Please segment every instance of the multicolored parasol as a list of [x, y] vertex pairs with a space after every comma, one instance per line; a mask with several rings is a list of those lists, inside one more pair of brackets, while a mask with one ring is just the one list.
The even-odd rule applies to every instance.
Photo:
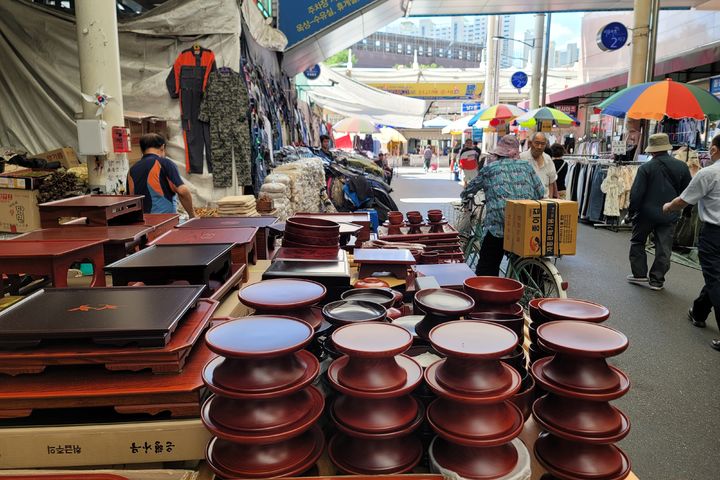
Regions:
[[480, 111], [468, 122], [471, 127], [479, 121], [486, 121], [491, 123], [499, 121], [509, 121], [526, 113], [526, 111], [516, 106], [505, 104], [499, 104], [485, 108]]
[[629, 87], [615, 94], [600, 104], [603, 114], [622, 118], [626, 116], [635, 119], [662, 120], [665, 116], [676, 119], [691, 118], [703, 121], [706, 116], [713, 120], [720, 118], [720, 100], [713, 95], [697, 86], [673, 81], [669, 78], [662, 81], [645, 83]]
[[548, 107], [542, 107], [538, 109], [531, 110], [515, 119], [517, 123], [524, 127], [535, 127], [543, 122], [552, 122], [553, 126], [562, 126], [566, 127], [577, 124], [579, 123], [574, 119], [560, 110]]
[[366, 134], [379, 133], [380, 131], [372, 121], [358, 117], [349, 117], [340, 121], [333, 126], [333, 130], [339, 132], [349, 133]]

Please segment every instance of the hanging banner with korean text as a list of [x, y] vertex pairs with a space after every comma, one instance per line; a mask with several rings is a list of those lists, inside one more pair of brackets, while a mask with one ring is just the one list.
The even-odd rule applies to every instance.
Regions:
[[288, 40], [288, 49], [307, 38], [336, 23], [350, 15], [373, 3], [378, 0], [279, 0], [278, 13], [278, 27], [286, 36]]

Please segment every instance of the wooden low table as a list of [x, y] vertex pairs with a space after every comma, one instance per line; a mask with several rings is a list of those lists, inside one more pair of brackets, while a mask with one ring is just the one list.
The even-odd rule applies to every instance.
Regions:
[[369, 277], [378, 272], [389, 272], [398, 279], [407, 281], [408, 277], [408, 269], [417, 262], [410, 251], [406, 249], [355, 249], [354, 254], [354, 262], [359, 264], [359, 278]]
[[214, 356], [201, 340], [193, 348], [182, 372], [178, 374], [157, 375], [151, 372], [107, 372], [101, 365], [95, 368], [73, 367], [51, 370], [35, 375], [22, 375], [2, 378], [0, 382], [0, 418], [18, 418], [30, 416], [34, 410], [70, 408], [111, 407], [119, 414], [149, 414], [154, 415], [168, 411], [172, 417], [199, 417], [204, 388], [201, 371]]
[[201, 230], [233, 228], [242, 227], [254, 227], [258, 228], [255, 241], [256, 245], [256, 256], [258, 260], [266, 260], [271, 258], [271, 254], [274, 250], [274, 238], [270, 233], [268, 227], [276, 223], [279, 219], [274, 216], [259, 216], [257, 217], [206, 217], [194, 218], [177, 227], [181, 229], [185, 228]]
[[[54, 287], [68, 287], [67, 279], [68, 271], [73, 264], [88, 261], [93, 264], [93, 279], [90, 287], [98, 287], [105, 286], [103, 241], [99, 240], [37, 241], [29, 241], [0, 241], [0, 273], [7, 274], [21, 274], [41, 276], [49, 276]], [[19, 292], [11, 290], [11, 294], [15, 295]], [[2, 282], [0, 278], [0, 288]]]
[[211, 280], [224, 284], [231, 275], [231, 256], [232, 244], [220, 244], [218, 245], [154, 245], [124, 259], [107, 266], [105, 270], [112, 275], [114, 286], [125, 286], [132, 282], [141, 282], [147, 285], [165, 285], [177, 281], [186, 281], [193, 285], [204, 285], [206, 289], [203, 295], [208, 297], [212, 292]]
[[[233, 244], [231, 255], [233, 267], [233, 273], [237, 271], [241, 265], [256, 264], [255, 251], [256, 247], [255, 240], [258, 231], [257, 227], [239, 227], [237, 228], [215, 229], [204, 230], [187, 228], [175, 228], [167, 232], [152, 242], [151, 245], [206, 245]], [[247, 270], [242, 279], [247, 280]]]
[[41, 227], [46, 228], [57, 227], [61, 218], [76, 218], [85, 217], [88, 225], [101, 226], [124, 224], [130, 224], [143, 221], [143, 196], [105, 195], [84, 195], [76, 197], [39, 204]]
[[417, 265], [413, 267], [418, 277], [434, 277], [438, 283], [442, 288], [447, 288], [457, 290], [463, 290], [464, 281], [468, 278], [475, 277], [475, 273], [464, 263], [456, 263], [452, 264], [424, 265]]
[[153, 227], [137, 225], [119, 225], [117, 226], [86, 226], [50, 228], [38, 230], [24, 234], [9, 240], [10, 241], [25, 241], [42, 242], [53, 241], [84, 240], [103, 241], [104, 255], [106, 265], [126, 257], [128, 253], [146, 244], [148, 235], [153, 231]]
[[176, 213], [164, 214], [159, 214], [145, 213], [142, 222], [137, 223], [152, 228], [152, 232], [148, 235], [148, 240], [150, 241], [154, 240], [169, 231], [174, 229], [179, 223], [180, 215]]

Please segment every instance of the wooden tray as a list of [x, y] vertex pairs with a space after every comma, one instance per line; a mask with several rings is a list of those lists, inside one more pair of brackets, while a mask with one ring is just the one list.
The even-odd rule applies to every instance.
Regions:
[[442, 288], [463, 289], [464, 282], [467, 278], [474, 277], [475, 273], [465, 264], [419, 265], [412, 267], [416, 272], [418, 277], [434, 277], [438, 283]]
[[149, 371], [141, 372], [109, 372], [101, 367], [71, 367], [49, 371], [35, 375], [24, 375], [3, 378], [0, 384], [0, 418], [18, 418], [30, 416], [34, 410], [41, 409], [112, 407], [119, 414], [149, 414], [154, 415], [168, 411], [172, 417], [198, 417], [204, 389], [201, 371], [214, 356], [201, 340], [193, 349], [182, 372], [178, 374], [156, 375]]
[[177, 373], [181, 371], [190, 352], [207, 327], [219, 303], [209, 299], [201, 299], [193, 310], [187, 313], [172, 336], [170, 341], [165, 347], [154, 349], [131, 347], [105, 348], [94, 345], [75, 343], [66, 343], [29, 350], [13, 351], [0, 351], [0, 373], [11, 375], [42, 373], [48, 366], [62, 365], [103, 364], [107, 370], [124, 370], [137, 371], [149, 368], [155, 373]]
[[417, 243], [426, 243], [426, 241], [436, 241], [441, 240], [443, 241], [438, 243], [455, 243], [458, 237], [458, 232], [449, 224], [444, 225], [444, 232], [434, 233], [429, 233], [430, 227], [425, 226], [420, 227], [422, 233], [412, 234], [405, 233], [409, 230], [404, 227], [400, 230], [404, 233], [392, 235], [387, 235], [387, 228], [383, 227], [379, 227], [378, 234], [378, 239], [380, 240], [392, 242]]
[[45, 340], [91, 339], [97, 343], [121, 345], [131, 343], [153, 347], [164, 347], [182, 318], [196, 303], [202, 291], [201, 286], [169, 286], [165, 287], [87, 288], [52, 289], [40, 290], [0, 313], [0, 347], [36, 346]]

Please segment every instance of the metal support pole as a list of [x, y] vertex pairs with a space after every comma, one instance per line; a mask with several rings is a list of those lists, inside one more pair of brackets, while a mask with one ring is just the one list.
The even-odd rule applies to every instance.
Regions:
[[656, 61], [657, 41], [659, 26], [660, 0], [652, 0], [649, 17], [650, 21], [649, 30], [647, 62], [645, 82], [650, 82], [654, 80], [655, 65]]
[[628, 81], [628, 87], [645, 82], [648, 59], [649, 43], [649, 26], [651, 3], [654, 0], [635, 0], [634, 7], [634, 25], [632, 33], [632, 57]]
[[[499, 67], [499, 42], [494, 38], [498, 35], [499, 25], [499, 16], [490, 16], [488, 20], [486, 45], [487, 57], [487, 68], [484, 95], [484, 102], [487, 107], [498, 103]], [[487, 152], [495, 146], [496, 134], [489, 133], [483, 136], [483, 151]]]
[[539, 99], [540, 95], [542, 68], [543, 39], [545, 24], [545, 14], [536, 14], [535, 19], [535, 31], [534, 46], [533, 69], [531, 81], [531, 90], [530, 105], [531, 109], [535, 109], [539, 107], [540, 103]]
[[548, 12], [547, 17], [547, 22], [545, 30], [544, 52], [543, 73], [542, 95], [541, 102], [541, 106], [546, 106], [547, 100], [547, 93], [548, 87], [547, 83], [548, 79], [549, 62], [550, 38], [551, 22], [552, 14]]
[[[92, 95], [102, 86], [105, 94], [112, 97], [105, 108], [101, 118], [107, 123], [107, 145], [112, 146], [111, 131], [112, 126], [124, 126], [124, 117], [119, 48], [116, 12], [116, 0], [76, 0], [75, 4], [80, 76], [80, 88], [83, 93]], [[128, 167], [127, 154], [115, 154], [111, 151], [107, 156], [88, 159], [88, 170], [90, 187], [106, 193], [115, 193], [124, 188]], [[91, 103], [83, 101], [83, 119], [96, 119], [97, 106]]]

